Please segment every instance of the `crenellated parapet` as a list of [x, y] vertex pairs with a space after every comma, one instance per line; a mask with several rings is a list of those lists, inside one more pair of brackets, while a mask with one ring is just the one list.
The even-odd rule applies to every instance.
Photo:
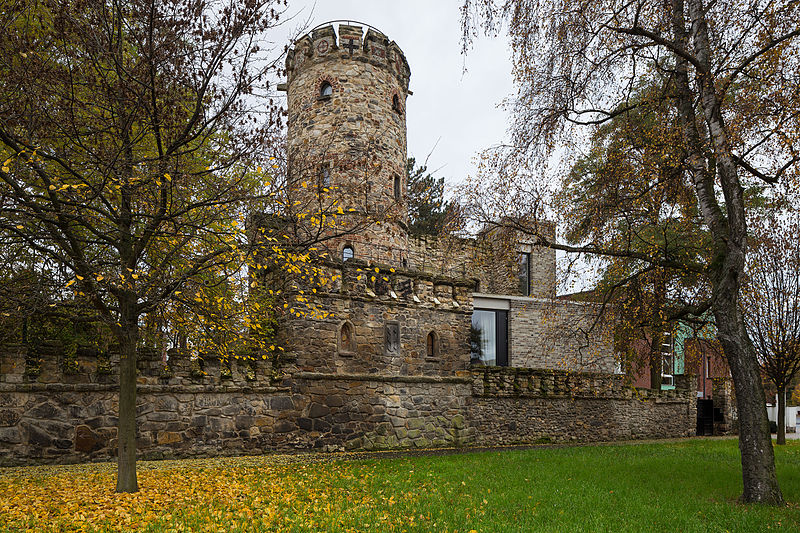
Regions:
[[[166, 352], [151, 348], [140, 348], [137, 357], [137, 385], [207, 386], [214, 387], [230, 385], [241, 386], [272, 384], [283, 376], [277, 371], [276, 360], [272, 353], [264, 357], [244, 354], [240, 357], [223, 358], [215, 353], [192, 355], [176, 349], [171, 349]], [[113, 350], [103, 353], [91, 347], [79, 346], [71, 356], [58, 342], [45, 342], [40, 346], [8, 345], [0, 347], [0, 384], [17, 385], [35, 384], [44, 385], [117, 385], [119, 377], [119, 354]]]
[[321, 25], [296, 41], [287, 54], [286, 67], [289, 84], [293, 81], [296, 74], [308, 66], [330, 61], [360, 61], [384, 69], [395, 77], [400, 86], [407, 90], [410, 77], [410, 69], [404, 54], [398, 45], [377, 29], [368, 27], [365, 34], [362, 25], [338, 24], [338, 35], [333, 22]]
[[477, 280], [471, 278], [459, 278], [437, 275], [416, 270], [403, 269], [382, 265], [378, 265], [355, 259], [343, 262], [324, 262], [326, 275], [332, 281], [321, 289], [321, 293], [330, 296], [360, 299], [389, 304], [455, 311], [465, 313], [472, 313], [472, 295]]

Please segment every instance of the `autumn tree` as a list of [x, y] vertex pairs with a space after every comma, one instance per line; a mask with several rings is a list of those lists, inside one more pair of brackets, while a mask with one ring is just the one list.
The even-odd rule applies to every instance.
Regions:
[[[462, 14], [467, 43], [479, 25], [497, 33], [505, 22], [511, 43], [518, 94], [509, 105], [513, 113], [512, 142], [488, 155], [490, 174], [472, 186], [481, 215], [490, 220], [537, 220], [560, 217], [565, 208], [554, 200], [551, 182], [555, 176], [563, 177], [571, 166], [568, 160], [584, 148], [587, 134], [614, 118], [632, 113], [640, 104], [634, 97], [643, 75], [658, 77], [662, 98], [681, 130], [677, 154], [686, 172], [672, 176], [692, 193], [699, 220], [709, 235], [709, 255], [653, 256], [626, 244], [587, 240], [575, 246], [546, 236], [537, 222], [519, 227], [540, 243], [566, 252], [629, 258], [638, 262], [638, 269], [664, 268], [705, 279], [709, 295], [674, 311], [670, 317], [713, 315], [719, 339], [730, 366], [736, 392], [740, 433], [744, 501], [777, 504], [784, 502], [777, 482], [759, 365], [739, 304], [748, 243], [748, 225], [744, 190], [756, 181], [768, 186], [797, 173], [799, 118], [796, 95], [800, 94], [800, 6], [790, 0], [775, 2], [676, 0], [657, 2], [651, 0], [579, 2], [571, 0], [464, 0]], [[511, 211], [514, 216], [501, 219], [499, 215]], [[561, 155], [568, 164], [553, 163]]]
[[761, 230], [748, 257], [745, 284], [741, 303], [748, 332], [753, 342], [758, 359], [765, 376], [774, 386], [777, 393], [777, 444], [785, 444], [785, 423], [786, 393], [800, 370], [800, 242], [796, 239], [797, 225], [797, 216], [787, 215], [781, 218], [771, 217], [755, 225]]
[[687, 171], [681, 160], [680, 131], [674, 112], [661, 96], [666, 89], [656, 84], [671, 82], [643, 77], [642, 84], [631, 96], [636, 105], [630, 112], [618, 115], [597, 128], [591, 139], [589, 151], [574, 164], [563, 183], [558, 201], [565, 208], [564, 237], [567, 244], [578, 245], [590, 241], [596, 246], [630, 250], [654, 259], [654, 264], [644, 266], [639, 259], [626, 256], [600, 256], [593, 259], [601, 277], [596, 291], [597, 297], [613, 316], [618, 354], [624, 354], [623, 366], [650, 369], [650, 387], [657, 389], [661, 387], [663, 365], [662, 342], [675, 326], [675, 321], [669, 318], [676, 308], [696, 299], [706, 289], [696, 275], [661, 266], [657, 262], [673, 257], [684, 259], [710, 255], [691, 189], [682, 175]]
[[272, 144], [279, 122], [279, 110], [268, 102], [268, 75], [278, 63], [262, 46], [263, 34], [276, 24], [283, 1], [216, 2], [192, 1], [166, 3], [137, 0], [69, 2], [62, 0], [19, 2], [5, 6], [0, 15], [0, 223], [3, 239], [21, 243], [47, 267], [70, 297], [92, 308], [113, 334], [120, 349], [118, 460], [117, 491], [136, 491], [136, 352], [144, 318], [170, 306], [205, 301], [210, 282], [242, 273], [249, 241], [244, 224], [247, 212], [259, 209], [274, 193], [268, 165], [260, 170], [255, 164]]

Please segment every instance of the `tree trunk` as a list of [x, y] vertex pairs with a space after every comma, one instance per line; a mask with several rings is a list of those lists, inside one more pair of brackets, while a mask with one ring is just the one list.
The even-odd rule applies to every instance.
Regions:
[[747, 502], [782, 505], [784, 501], [777, 480], [764, 392], [759, 368], [753, 347], [744, 327], [743, 318], [739, 310], [735, 294], [727, 291], [726, 295], [720, 295], [715, 299], [714, 310], [719, 339], [730, 366], [735, 389], [739, 424], [739, 446], [741, 455], [743, 486], [742, 501]]
[[138, 485], [136, 467], [136, 368], [138, 333], [138, 313], [136, 309], [137, 302], [135, 296], [127, 294], [120, 298], [121, 318], [120, 325], [120, 347], [121, 353], [120, 368], [118, 428], [118, 472], [116, 492], [138, 492]]
[[785, 417], [786, 409], [786, 399], [785, 397], [786, 387], [778, 387], [777, 392], [777, 404], [778, 408], [777, 413], [777, 445], [784, 445], [786, 439], [785, 435], [786, 429], [786, 415]]

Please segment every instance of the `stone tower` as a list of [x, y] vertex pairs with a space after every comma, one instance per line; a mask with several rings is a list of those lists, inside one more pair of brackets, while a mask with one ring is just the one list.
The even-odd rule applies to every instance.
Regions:
[[353, 257], [403, 267], [407, 263], [406, 161], [407, 156], [405, 107], [411, 70], [401, 49], [376, 29], [354, 24], [348, 21], [325, 23], [295, 42], [286, 59], [288, 106], [288, 153], [289, 181], [299, 209], [334, 214], [338, 228], [325, 230], [330, 234], [343, 234], [329, 241], [327, 250], [333, 258]]

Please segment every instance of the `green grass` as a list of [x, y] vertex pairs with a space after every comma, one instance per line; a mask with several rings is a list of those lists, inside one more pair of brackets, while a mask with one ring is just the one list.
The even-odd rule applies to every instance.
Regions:
[[789, 506], [782, 508], [740, 504], [736, 501], [742, 489], [737, 441], [695, 439], [677, 442], [504, 451], [395, 459], [316, 462], [309, 456], [294, 464], [281, 464], [271, 457], [150, 463], [141, 468], [142, 491], [138, 496], [118, 497], [101, 484], [113, 482], [113, 468], [93, 466], [0, 470], [0, 494], [20, 493], [36, 499], [36, 487], [78, 493], [83, 500], [101, 501], [99, 507], [69, 507], [71, 499], [53, 506], [50, 513], [22, 519], [18, 509], [0, 504], [0, 528], [46, 530], [77, 529], [75, 509], [87, 509], [80, 523], [89, 530], [190, 531], [545, 531], [682, 531], [800, 531], [800, 441], [776, 448], [779, 481]]

